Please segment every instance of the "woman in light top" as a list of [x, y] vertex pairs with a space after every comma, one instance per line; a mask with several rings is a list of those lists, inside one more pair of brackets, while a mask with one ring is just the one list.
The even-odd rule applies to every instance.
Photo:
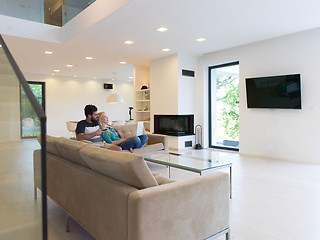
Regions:
[[108, 123], [108, 118], [104, 112], [100, 112], [99, 114], [98, 112], [98, 122], [102, 131], [103, 131], [101, 135], [101, 136], [107, 143], [116, 145], [122, 148], [122, 150], [129, 150], [131, 153], [133, 148], [140, 148], [146, 145], [146, 143], [148, 139], [147, 135], [134, 136], [134, 137], [121, 138], [120, 134], [110, 125]]

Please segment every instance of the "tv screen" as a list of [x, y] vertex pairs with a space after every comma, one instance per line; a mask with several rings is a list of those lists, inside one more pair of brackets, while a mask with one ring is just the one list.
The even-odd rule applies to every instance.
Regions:
[[271, 76], [267, 77], [246, 78], [246, 84], [247, 104], [248, 108], [268, 108], [291, 109], [301, 109], [301, 102], [300, 79], [300, 74], [294, 74], [292, 75]]

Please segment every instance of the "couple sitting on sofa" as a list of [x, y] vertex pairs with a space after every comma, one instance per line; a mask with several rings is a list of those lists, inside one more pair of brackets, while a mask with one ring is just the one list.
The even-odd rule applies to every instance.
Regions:
[[108, 124], [108, 118], [104, 112], [98, 113], [97, 107], [93, 105], [86, 105], [84, 109], [84, 114], [85, 112], [86, 119], [78, 122], [76, 129], [76, 136], [78, 140], [88, 140], [94, 142], [100, 142], [104, 141], [112, 145], [108, 148], [111, 150], [121, 151], [122, 150], [129, 150], [131, 153], [133, 148], [140, 148], [146, 145], [148, 138], [146, 135], [142, 135], [133, 137], [121, 138], [120, 134], [113, 128]]

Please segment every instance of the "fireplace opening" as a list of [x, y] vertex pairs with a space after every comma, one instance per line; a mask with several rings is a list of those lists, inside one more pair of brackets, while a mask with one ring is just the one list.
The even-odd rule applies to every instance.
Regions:
[[154, 133], [166, 135], [177, 136], [183, 136], [194, 135], [194, 115], [154, 115]]

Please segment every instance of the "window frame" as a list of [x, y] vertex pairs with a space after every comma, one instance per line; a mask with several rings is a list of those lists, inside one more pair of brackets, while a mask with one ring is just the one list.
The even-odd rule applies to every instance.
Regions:
[[235, 61], [233, 62], [226, 63], [210, 66], [208, 68], [208, 109], [209, 125], [208, 127], [209, 131], [209, 135], [208, 133], [209, 139], [209, 148], [224, 149], [226, 150], [239, 151], [239, 148], [235, 148], [227, 147], [212, 145], [212, 128], [213, 130], [212, 121], [212, 106], [211, 102], [212, 98], [211, 87], [212, 87], [211, 74], [212, 69], [231, 66], [236, 65], [240, 65], [239, 61]]
[[[45, 87], [45, 82], [39, 81], [27, 81], [29, 87], [30, 85], [31, 84], [42, 85], [42, 106], [41, 106], [45, 114], [46, 104], [46, 97], [45, 92], [46, 94]], [[19, 93], [20, 101], [20, 138], [23, 139], [33, 139], [37, 137], [35, 136], [23, 136], [22, 127], [22, 118], [21, 114], [22, 106], [21, 102], [22, 98], [21, 93], [22, 88], [20, 83]]]

